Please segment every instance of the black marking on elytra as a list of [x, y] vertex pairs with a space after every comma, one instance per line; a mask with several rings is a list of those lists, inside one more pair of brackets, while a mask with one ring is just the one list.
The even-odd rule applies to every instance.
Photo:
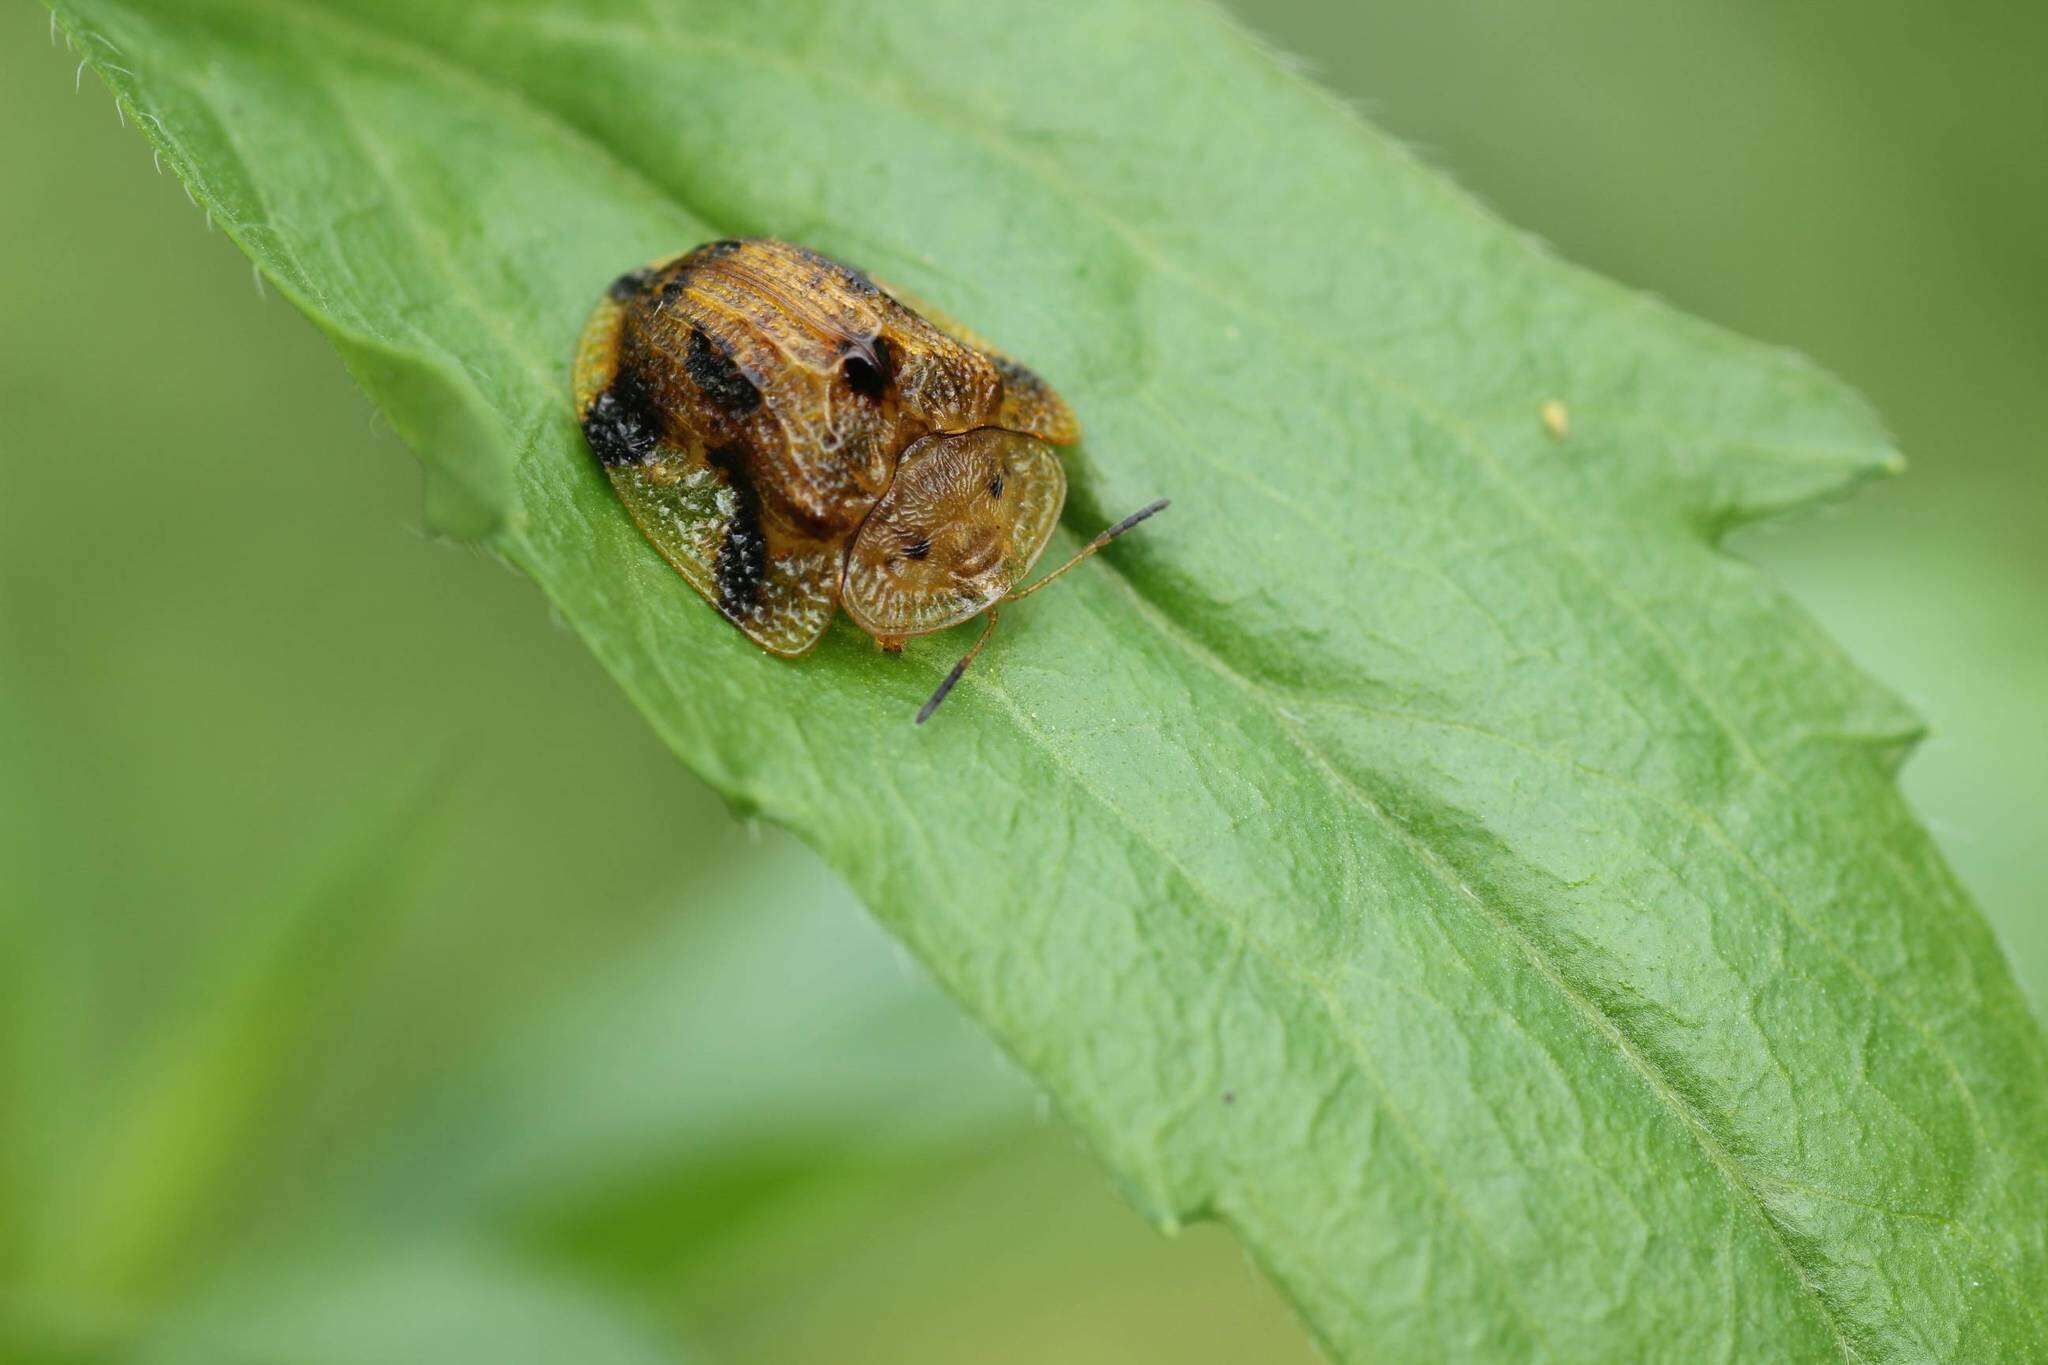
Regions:
[[1045, 383], [1034, 371], [1004, 354], [996, 353], [991, 358], [1007, 389], [1012, 387], [1035, 394], [1042, 393], [1048, 388]]
[[644, 384], [632, 370], [622, 369], [616, 373], [611, 384], [594, 398], [581, 418], [586, 441], [602, 465], [612, 468], [642, 461], [655, 451], [661, 427], [659, 412]]
[[625, 302], [644, 292], [660, 272], [651, 267], [645, 267], [619, 276], [608, 286], [607, 295], [615, 301]]
[[895, 373], [895, 359], [887, 339], [879, 335], [868, 338], [848, 341], [845, 345], [841, 368], [848, 384], [854, 393], [870, 400], [879, 400], [893, 381]]
[[690, 377], [713, 404], [729, 415], [742, 416], [755, 410], [761, 403], [761, 392], [754, 382], [741, 370], [725, 347], [698, 327], [693, 327], [685, 359], [685, 367]]
[[719, 239], [696, 248], [691, 254], [693, 258], [703, 260], [713, 260], [721, 258], [741, 249], [744, 244], [740, 239]]
[[721, 474], [734, 496], [734, 508], [717, 551], [713, 568], [720, 610], [735, 620], [749, 615], [757, 603], [767, 577], [767, 548], [761, 525], [759, 497], [745, 469], [745, 449], [739, 445], [728, 445], [707, 450], [706, 461]]
[[923, 560], [929, 555], [932, 545], [929, 537], [924, 537], [905, 547], [902, 554], [906, 557], [915, 560]]
[[1002, 497], [1005, 487], [1005, 476], [1003, 471], [998, 470], [988, 483], [987, 487], [990, 498], [998, 500]]

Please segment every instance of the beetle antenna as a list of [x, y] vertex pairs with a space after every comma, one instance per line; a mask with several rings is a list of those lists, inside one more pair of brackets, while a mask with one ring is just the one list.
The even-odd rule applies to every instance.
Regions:
[[998, 612], [996, 606], [991, 606], [987, 613], [983, 630], [967, 653], [959, 659], [917, 714], [915, 723], [920, 725], [926, 722], [960, 680], [988, 639], [996, 624]]
[[1040, 590], [1137, 525], [1170, 506], [1170, 499], [1162, 498], [1151, 503], [1104, 530], [1061, 566], [1032, 585], [1009, 593], [1004, 600], [1011, 601], [1019, 600]]
[[[1104, 530], [1061, 566], [1032, 585], [1009, 593], [1002, 601], [1020, 600], [1040, 590], [1140, 523], [1170, 506], [1170, 499], [1158, 499]], [[917, 714], [916, 723], [921, 725], [929, 719], [959, 681], [986, 643], [997, 623], [998, 609], [992, 605], [988, 610], [983, 630], [969, 650], [956, 663]]]

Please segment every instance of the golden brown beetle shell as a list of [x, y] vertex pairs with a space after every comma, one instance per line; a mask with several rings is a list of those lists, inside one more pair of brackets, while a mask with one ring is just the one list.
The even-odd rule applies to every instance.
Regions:
[[951, 323], [922, 316], [861, 274], [802, 247], [759, 239], [715, 242], [616, 279], [588, 319], [574, 365], [575, 401], [586, 439], [642, 532], [678, 571], [751, 639], [777, 655], [799, 655], [814, 644], [843, 600], [856, 623], [887, 645], [970, 618], [1019, 582], [1042, 550], [1064, 502], [1064, 472], [1049, 445], [1079, 438], [1073, 414], [1044, 381]]

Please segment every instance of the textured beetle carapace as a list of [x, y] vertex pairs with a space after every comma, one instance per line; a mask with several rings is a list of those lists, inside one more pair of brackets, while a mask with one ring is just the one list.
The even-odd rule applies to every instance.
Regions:
[[[585, 327], [574, 365], [575, 402], [586, 439], [633, 519], [662, 556], [731, 622], [770, 653], [794, 657], [816, 644], [839, 605], [886, 650], [900, 650], [905, 639], [958, 624], [1032, 590], [1018, 587], [1046, 545], [1065, 501], [1065, 473], [1053, 446], [1078, 440], [1078, 425], [1064, 401], [1036, 375], [952, 323], [916, 312], [860, 273], [797, 245], [759, 239], [717, 241], [620, 277], [606, 290]], [[926, 717], [974, 656], [971, 650], [919, 717]], [[1098, 548], [1136, 517], [1098, 538], [1057, 573]]]

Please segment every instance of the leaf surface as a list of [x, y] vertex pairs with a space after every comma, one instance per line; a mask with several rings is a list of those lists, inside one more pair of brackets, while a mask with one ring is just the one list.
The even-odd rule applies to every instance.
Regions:
[[[1225, 1218], [1338, 1358], [1986, 1357], [2048, 1351], [2048, 1113], [2042, 1040], [1989, 933], [1892, 784], [1917, 726], [1716, 538], [1739, 521], [1842, 490], [1897, 463], [1866, 407], [1800, 358], [1739, 341], [1555, 261], [1198, 5], [1149, 0], [1033, 5], [352, 0], [60, 0], [63, 25], [212, 217], [320, 325], [429, 469], [436, 515], [529, 572], [679, 755], [732, 801], [797, 830], [1056, 1098], [1136, 1203], [1160, 1223]], [[1082, 417], [1068, 527], [1082, 534], [1160, 494], [1174, 510], [1018, 611], [933, 725], [908, 724], [966, 636], [882, 658], [845, 622], [796, 665], [757, 652], [658, 560], [618, 507], [568, 413], [567, 364], [584, 313], [614, 274], [716, 235], [797, 239], [901, 283], [1044, 372]]]

